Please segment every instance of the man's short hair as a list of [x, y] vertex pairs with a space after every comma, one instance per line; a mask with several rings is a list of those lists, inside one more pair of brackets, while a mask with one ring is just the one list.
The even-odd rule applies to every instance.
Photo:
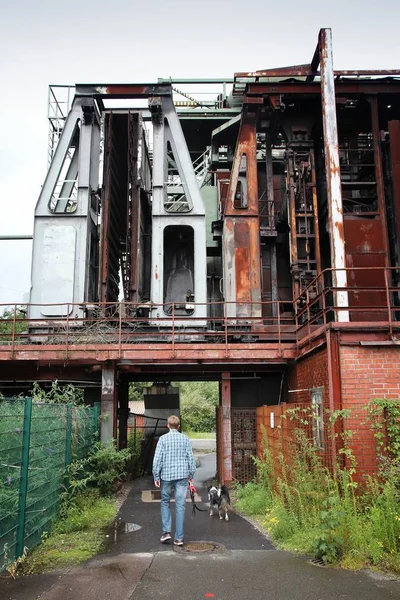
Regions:
[[173, 429], [178, 429], [180, 425], [180, 420], [178, 416], [174, 415], [170, 415], [167, 422], [169, 427]]

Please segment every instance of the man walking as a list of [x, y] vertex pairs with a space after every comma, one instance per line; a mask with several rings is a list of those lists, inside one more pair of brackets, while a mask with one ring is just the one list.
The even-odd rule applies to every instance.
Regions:
[[160, 437], [156, 449], [153, 462], [153, 476], [156, 488], [161, 488], [161, 513], [162, 529], [161, 542], [165, 543], [171, 540], [171, 513], [170, 502], [172, 493], [175, 489], [175, 528], [174, 545], [183, 546], [184, 528], [184, 521], [188, 483], [192, 481], [196, 468], [191, 442], [187, 436], [179, 432], [180, 420], [176, 415], [170, 415], [167, 424], [169, 432]]

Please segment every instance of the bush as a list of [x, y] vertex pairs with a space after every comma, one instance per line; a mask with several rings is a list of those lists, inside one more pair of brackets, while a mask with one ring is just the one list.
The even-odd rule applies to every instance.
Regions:
[[87, 488], [98, 488], [102, 494], [108, 494], [114, 492], [126, 475], [127, 464], [131, 456], [131, 449], [118, 450], [111, 440], [108, 444], [100, 442], [96, 443], [92, 452], [87, 458], [72, 462], [68, 470], [69, 482], [69, 490], [72, 495], [78, 493]]

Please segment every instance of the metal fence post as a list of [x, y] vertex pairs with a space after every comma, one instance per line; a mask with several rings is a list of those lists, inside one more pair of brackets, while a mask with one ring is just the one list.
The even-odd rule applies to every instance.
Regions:
[[24, 416], [22, 450], [22, 459], [20, 481], [18, 520], [17, 539], [16, 543], [15, 558], [17, 558], [23, 554], [25, 533], [26, 504], [28, 487], [29, 461], [30, 438], [31, 430], [32, 404], [32, 398], [28, 397], [25, 399]]
[[64, 478], [64, 484], [66, 491], [69, 486], [69, 477], [67, 469], [71, 463], [72, 445], [72, 404], [66, 404], [66, 431], [65, 454], [65, 468], [66, 470]]
[[99, 433], [100, 425], [100, 421], [101, 403], [99, 402], [95, 402], [94, 405], [93, 409], [94, 429], [94, 433], [95, 441], [97, 441], [100, 437]]

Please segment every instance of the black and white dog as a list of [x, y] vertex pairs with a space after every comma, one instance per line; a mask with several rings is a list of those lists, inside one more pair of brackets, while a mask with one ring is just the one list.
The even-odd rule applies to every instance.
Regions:
[[226, 486], [217, 484], [208, 487], [209, 508], [209, 515], [213, 516], [214, 512], [218, 512], [220, 520], [228, 521], [229, 519], [228, 511], [231, 507], [230, 506], [230, 499], [229, 492]]

